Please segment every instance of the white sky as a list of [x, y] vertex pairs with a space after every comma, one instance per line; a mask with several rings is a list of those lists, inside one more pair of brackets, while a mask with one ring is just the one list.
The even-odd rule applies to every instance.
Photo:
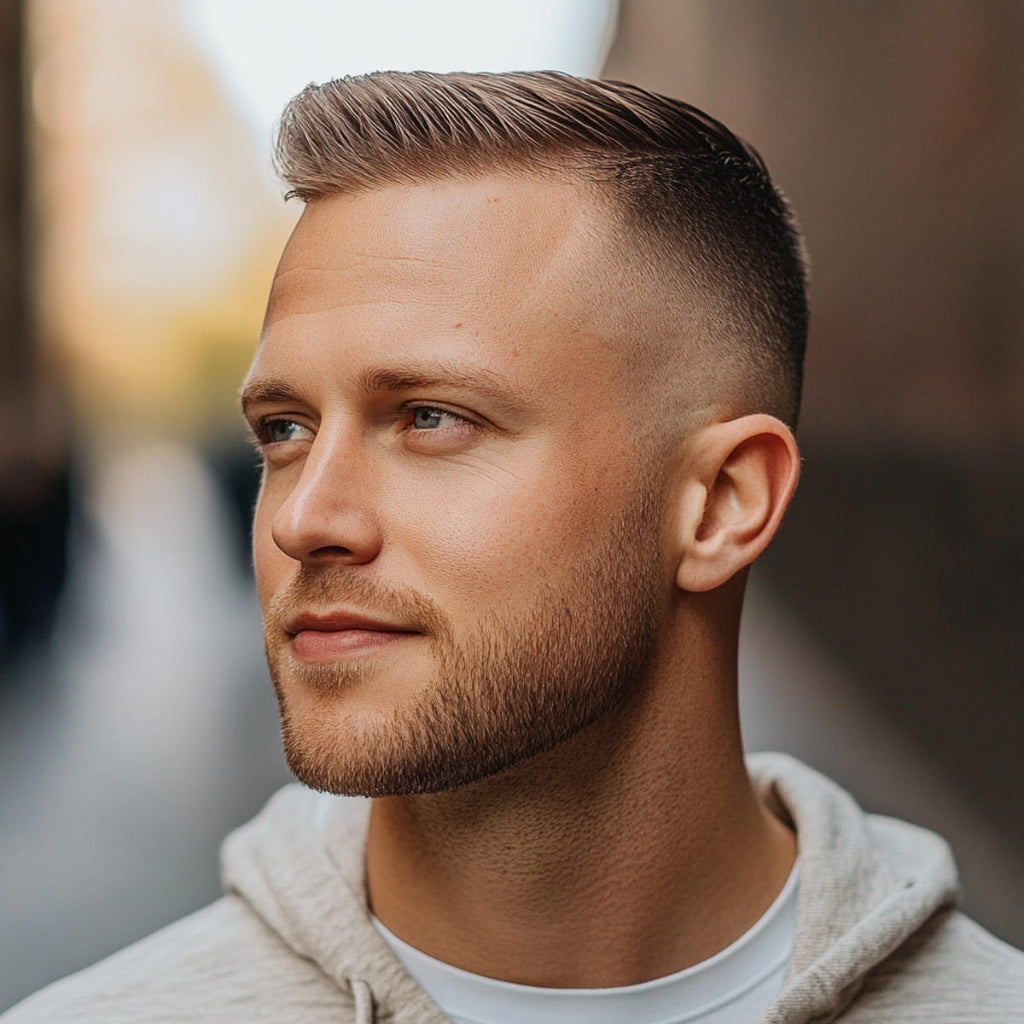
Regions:
[[556, 69], [591, 76], [598, 74], [614, 32], [617, 0], [323, 0], [184, 0], [185, 12], [227, 90], [254, 131], [260, 148], [267, 148], [274, 124], [287, 100], [310, 82], [375, 70], [490, 71]]

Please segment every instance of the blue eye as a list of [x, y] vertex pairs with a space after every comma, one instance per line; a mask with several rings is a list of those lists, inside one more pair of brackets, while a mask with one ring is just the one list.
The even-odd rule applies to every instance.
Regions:
[[274, 419], [265, 423], [263, 428], [266, 442], [275, 443], [296, 440], [301, 431], [306, 431], [305, 427], [295, 421], [284, 419]]
[[462, 419], [454, 414], [438, 408], [425, 406], [415, 407], [412, 416], [412, 426], [419, 430], [434, 430], [449, 424], [457, 424]]

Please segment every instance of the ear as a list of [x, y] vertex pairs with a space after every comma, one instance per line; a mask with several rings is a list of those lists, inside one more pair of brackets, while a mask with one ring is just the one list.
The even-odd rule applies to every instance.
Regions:
[[710, 425], [692, 437], [688, 449], [687, 468], [680, 482], [678, 527], [679, 559], [676, 581], [681, 590], [703, 592], [717, 588], [757, 558], [775, 534], [798, 482], [800, 461], [796, 442], [789, 428], [777, 418], [764, 414], [756, 414]]

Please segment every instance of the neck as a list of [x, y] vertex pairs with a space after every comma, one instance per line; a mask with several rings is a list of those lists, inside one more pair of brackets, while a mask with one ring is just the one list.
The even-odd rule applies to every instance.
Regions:
[[677, 971], [716, 954], [752, 926], [781, 890], [795, 857], [795, 837], [760, 804], [744, 768], [736, 707], [735, 665], [693, 665], [682, 651], [668, 651], [647, 686], [608, 716], [549, 752], [498, 775], [453, 792], [375, 800], [367, 844], [367, 877], [372, 910], [393, 933], [423, 952], [468, 971], [513, 982], [552, 987], [605, 987], [634, 984]]

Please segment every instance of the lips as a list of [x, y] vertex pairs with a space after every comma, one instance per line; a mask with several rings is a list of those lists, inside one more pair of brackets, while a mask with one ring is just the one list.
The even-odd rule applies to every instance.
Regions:
[[292, 617], [285, 624], [285, 631], [291, 638], [292, 649], [299, 660], [332, 660], [377, 651], [406, 639], [422, 635], [420, 631], [403, 625], [348, 612], [335, 612], [326, 614], [302, 613]]
[[353, 613], [337, 612], [325, 614], [302, 613], [289, 619], [285, 626], [286, 632], [294, 635], [304, 631], [335, 632], [354, 630], [401, 633], [415, 633], [419, 631], [404, 625], [392, 623]]

